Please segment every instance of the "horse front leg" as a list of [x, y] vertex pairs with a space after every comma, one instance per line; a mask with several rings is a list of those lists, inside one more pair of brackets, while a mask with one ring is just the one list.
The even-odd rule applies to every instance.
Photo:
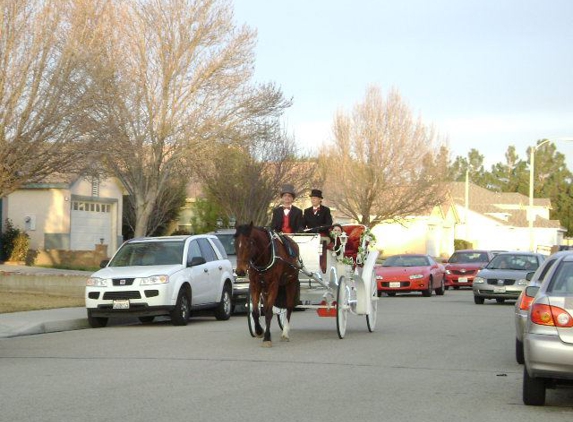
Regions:
[[252, 308], [251, 311], [251, 316], [254, 323], [254, 329], [256, 337], [262, 337], [264, 331], [260, 323], [260, 303], [261, 291], [260, 284], [255, 282], [251, 281], [250, 286]]
[[272, 320], [274, 316], [273, 309], [276, 299], [278, 292], [278, 283], [274, 283], [268, 291], [264, 303], [264, 313], [266, 326], [263, 338], [263, 347], [272, 347], [271, 333], [270, 331]]

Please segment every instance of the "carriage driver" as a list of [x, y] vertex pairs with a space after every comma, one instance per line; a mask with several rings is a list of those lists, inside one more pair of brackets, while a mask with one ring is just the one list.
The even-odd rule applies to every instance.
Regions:
[[282, 205], [273, 209], [271, 225], [271, 229], [277, 232], [290, 233], [302, 232], [304, 228], [304, 219], [302, 210], [292, 204], [296, 196], [293, 185], [287, 184], [282, 187], [281, 194], [281, 199]]
[[322, 204], [323, 197], [322, 195], [322, 191], [317, 189], [312, 189], [310, 196], [312, 206], [304, 210], [304, 219], [306, 231], [317, 232], [321, 234], [322, 252], [320, 262], [322, 272], [326, 273], [326, 250], [327, 246], [330, 241], [328, 230], [329, 230], [333, 222], [330, 209]]

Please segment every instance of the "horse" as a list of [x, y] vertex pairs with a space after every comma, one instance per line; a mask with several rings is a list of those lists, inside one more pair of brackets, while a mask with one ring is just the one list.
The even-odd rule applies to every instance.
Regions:
[[[287, 236], [280, 236], [269, 229], [255, 226], [251, 223], [236, 226], [235, 245], [237, 256], [237, 265], [236, 272], [238, 276], [244, 276], [248, 271], [252, 307], [251, 311], [255, 326], [255, 333], [257, 337], [263, 337], [263, 347], [272, 347], [270, 328], [273, 315], [273, 306], [287, 310], [281, 338], [284, 341], [289, 341], [290, 319], [293, 310], [299, 300], [299, 252], [298, 245]], [[260, 314], [259, 304], [261, 297], [266, 326], [264, 332], [259, 320]]]

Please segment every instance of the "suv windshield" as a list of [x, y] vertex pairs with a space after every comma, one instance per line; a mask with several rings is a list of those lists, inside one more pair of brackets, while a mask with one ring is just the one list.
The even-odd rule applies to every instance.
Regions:
[[183, 255], [184, 242], [164, 241], [166, 242], [136, 242], [124, 244], [110, 262], [108, 266], [113, 267], [138, 266], [169, 265], [181, 264]]

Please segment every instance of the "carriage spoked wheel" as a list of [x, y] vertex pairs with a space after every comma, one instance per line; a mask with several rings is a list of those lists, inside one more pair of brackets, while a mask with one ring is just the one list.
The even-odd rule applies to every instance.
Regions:
[[346, 331], [348, 312], [350, 308], [349, 300], [350, 294], [350, 288], [345, 277], [346, 276], [341, 276], [338, 283], [336, 308], [337, 314], [336, 313], [337, 330], [339, 338], [342, 339], [344, 338]]
[[367, 325], [369, 332], [373, 332], [375, 328], [377, 319], [377, 307], [378, 303], [377, 286], [375, 270], [373, 270], [371, 276], [371, 287], [370, 298], [371, 302], [370, 313], [366, 315], [366, 319]]

